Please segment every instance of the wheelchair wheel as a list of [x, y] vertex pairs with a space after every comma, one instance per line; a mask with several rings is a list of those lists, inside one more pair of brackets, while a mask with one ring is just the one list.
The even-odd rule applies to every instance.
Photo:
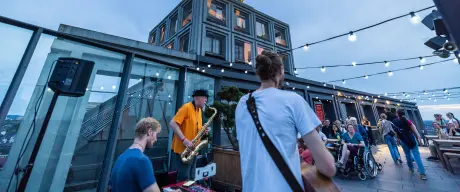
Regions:
[[378, 166], [373, 156], [370, 152], [366, 152], [364, 155], [364, 168], [367, 173], [371, 178], [375, 178], [377, 176], [378, 172]]
[[359, 179], [363, 181], [365, 181], [367, 178], [366, 174], [364, 172], [360, 171], [359, 170], [358, 175]]
[[378, 171], [382, 171], [383, 169], [383, 165], [379, 163], [377, 163]]

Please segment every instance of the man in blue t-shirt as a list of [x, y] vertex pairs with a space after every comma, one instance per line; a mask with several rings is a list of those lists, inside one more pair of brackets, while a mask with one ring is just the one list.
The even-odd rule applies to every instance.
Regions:
[[359, 147], [364, 147], [365, 145], [362, 136], [358, 133], [355, 132], [355, 126], [351, 124], [348, 124], [347, 127], [348, 132], [343, 134], [342, 137], [342, 144], [343, 146], [342, 151], [342, 155], [341, 159], [337, 162], [337, 166], [340, 167], [344, 167], [345, 164], [346, 166], [346, 161], [348, 160], [349, 156], [353, 157], [357, 155]]
[[159, 122], [152, 118], [148, 117], [140, 120], [136, 125], [134, 141], [130, 148], [121, 154], [117, 159], [112, 170], [110, 185], [112, 192], [123, 192], [128, 191], [133, 192], [137, 191], [150, 192], [160, 192], [158, 185], [157, 185], [152, 164], [149, 158], [143, 154], [145, 148], [151, 148], [156, 141], [157, 137], [161, 130], [161, 126]]

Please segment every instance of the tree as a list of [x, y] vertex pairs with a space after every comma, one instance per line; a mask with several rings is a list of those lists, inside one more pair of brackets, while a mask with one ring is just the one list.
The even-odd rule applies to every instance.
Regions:
[[[238, 143], [236, 135], [235, 116], [235, 112], [237, 104], [239, 100], [244, 94], [235, 86], [225, 87], [217, 93], [221, 101], [216, 101], [210, 106], [216, 108], [217, 112], [217, 116], [215, 118], [221, 120], [221, 124], [225, 131], [228, 138], [231, 143], [234, 150], [238, 151]], [[207, 109], [204, 115], [208, 118], [213, 114], [213, 110]]]

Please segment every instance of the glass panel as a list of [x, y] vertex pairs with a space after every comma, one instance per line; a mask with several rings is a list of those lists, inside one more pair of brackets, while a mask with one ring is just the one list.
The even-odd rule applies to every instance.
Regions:
[[235, 30], [246, 33], [249, 33], [249, 15], [237, 9], [235, 9], [235, 13], [236, 25], [234, 27]]
[[251, 60], [251, 53], [252, 47], [251, 43], [247, 42], [240, 41], [236, 41], [235, 44], [235, 60], [240, 61], [247, 63], [249, 63]]
[[170, 33], [169, 37], [171, 37], [176, 33], [177, 19], [177, 14], [175, 15], [171, 18], [170, 25]]
[[269, 48], [259, 47], [258, 45], [257, 50], [257, 55], [259, 55], [263, 52], [261, 51], [268, 50], [266, 51], [271, 51], [273, 50]]
[[167, 171], [169, 143], [168, 138], [169, 132], [168, 125], [174, 115], [175, 116], [177, 95], [179, 70], [175, 68], [170, 67], [142, 59], [135, 58], [130, 77], [128, 92], [128, 98], [125, 103], [123, 108], [121, 124], [119, 128], [119, 136], [114, 160], [133, 144], [135, 136], [135, 131], [136, 123], [141, 119], [145, 117], [153, 117], [159, 121], [162, 129], [157, 139], [157, 143], [151, 148], [145, 150], [145, 154], [150, 158], [154, 166], [155, 172], [163, 172]]
[[214, 78], [202, 75], [198, 74], [200, 73], [187, 72], [186, 75], [186, 82], [184, 94], [184, 103], [190, 102], [193, 100], [192, 95], [194, 91], [200, 89], [204, 89], [208, 91], [209, 97], [207, 103], [208, 104], [212, 104], [214, 101], [214, 85], [215, 81]]
[[225, 25], [226, 17], [226, 5], [222, 3], [213, 0], [209, 0], [207, 1], [208, 15], [208, 20], [215, 22], [222, 25]]
[[150, 43], [153, 44], [155, 44], [156, 33], [153, 33], [150, 39]]
[[[29, 181], [35, 184], [41, 183], [44, 188], [49, 187], [54, 180], [48, 178], [53, 178], [55, 173], [64, 170], [68, 174], [66, 182], [66, 189], [72, 189], [83, 182], [87, 182], [85, 186], [95, 187], [100, 175], [102, 161], [106, 146], [108, 131], [113, 117], [115, 103], [125, 56], [121, 54], [47, 35], [42, 35], [27, 70], [18, 92], [8, 113], [9, 118], [4, 121], [2, 127], [14, 127], [18, 134], [12, 139], [23, 140], [31, 129], [33, 134], [37, 134], [51, 100], [53, 93], [50, 89], [46, 88], [47, 79], [58, 58], [63, 57], [74, 57], [94, 61], [95, 65], [90, 78], [86, 94], [81, 97], [73, 97], [59, 96], [39, 153], [36, 160], [45, 166], [36, 166], [37, 172], [32, 174]], [[12, 150], [17, 155], [22, 146], [22, 142], [12, 146]], [[29, 154], [34, 144], [32, 142], [25, 150], [25, 154]], [[7, 162], [10, 167], [14, 167], [14, 162]]]
[[[2, 102], [5, 96], [9, 86], [20, 62], [29, 42], [32, 35], [33, 31], [28, 30], [6, 24], [0, 22], [0, 87], [0, 102]], [[0, 141], [0, 146], [5, 144], [4, 143]], [[0, 168], [2, 165], [0, 157]], [[0, 154], [3, 154], [3, 149]]]
[[276, 28], [275, 26], [275, 39], [277, 44], [284, 46], [286, 46], [285, 30], [284, 29]]
[[192, 1], [189, 1], [183, 8], [183, 14], [182, 23], [182, 27], [184, 26], [190, 22], [191, 22], [192, 18]]
[[258, 38], [260, 38], [268, 40], [268, 23], [263, 21], [257, 20], [256, 23], [256, 34]]
[[180, 42], [180, 51], [187, 52], [188, 52], [189, 46], [189, 35], [187, 32], [187, 34], [181, 37]]
[[160, 42], [158, 43], [162, 44], [164, 42], [165, 34], [165, 25], [162, 25], [160, 31]]
[[215, 33], [208, 32], [206, 38], [205, 45], [204, 50], [205, 48], [205, 53], [209, 56], [220, 57], [220, 58], [224, 57], [224, 51], [225, 41], [224, 43], [225, 38], [224, 36], [213, 34]]
[[284, 66], [284, 70], [285, 72], [289, 72], [290, 67], [289, 66], [289, 55], [284, 54], [280, 54], [280, 56], [282, 59]]
[[[30, 40], [33, 33], [32, 31], [5, 24], [0, 22], [0, 96], [0, 102], [2, 102], [12, 81], [14, 75]], [[16, 135], [24, 113], [24, 109], [20, 107], [26, 103], [18, 103], [16, 98], [13, 102], [11, 109], [1, 127], [0, 128], [0, 170], [2, 170], [15, 140]], [[25, 90], [21, 85], [17, 93], [19, 94]], [[24, 76], [27, 77], [28, 73]]]

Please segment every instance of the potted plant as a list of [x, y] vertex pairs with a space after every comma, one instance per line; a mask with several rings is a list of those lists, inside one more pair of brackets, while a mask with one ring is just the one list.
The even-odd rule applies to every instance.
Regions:
[[[217, 93], [221, 101], [216, 101], [210, 106], [217, 109], [218, 113], [214, 121], [219, 121], [227, 136], [232, 146], [232, 149], [225, 149], [221, 147], [213, 147], [213, 153], [214, 161], [216, 164], [216, 174], [213, 180], [219, 185], [223, 185], [237, 189], [241, 189], [242, 182], [241, 177], [241, 171], [238, 141], [236, 135], [235, 116], [235, 112], [238, 101], [244, 95], [236, 86], [225, 87]], [[209, 117], [213, 114], [212, 110], [205, 110], [205, 116]]]

